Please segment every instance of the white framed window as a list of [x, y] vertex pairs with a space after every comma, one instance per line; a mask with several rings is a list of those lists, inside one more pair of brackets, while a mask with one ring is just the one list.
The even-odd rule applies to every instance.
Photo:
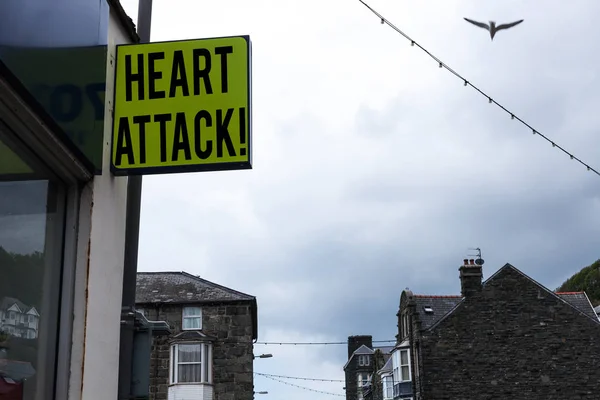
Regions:
[[383, 378], [383, 383], [382, 381], [383, 387], [383, 395], [385, 400], [388, 400], [393, 399], [393, 377], [388, 375]]
[[170, 369], [170, 384], [186, 383], [207, 384], [212, 383], [212, 345], [208, 343], [179, 343], [171, 346]]
[[370, 365], [370, 357], [367, 355], [359, 355], [358, 362], [359, 366], [366, 366]]
[[393, 354], [393, 379], [394, 383], [404, 382], [411, 381], [410, 360], [409, 353], [409, 349], [402, 349], [396, 350]]
[[410, 381], [411, 379], [410, 368], [410, 364], [409, 351], [407, 350], [401, 350], [399, 351], [400, 355], [400, 380], [401, 382]]
[[184, 307], [182, 313], [182, 330], [202, 330], [202, 309], [199, 307]]

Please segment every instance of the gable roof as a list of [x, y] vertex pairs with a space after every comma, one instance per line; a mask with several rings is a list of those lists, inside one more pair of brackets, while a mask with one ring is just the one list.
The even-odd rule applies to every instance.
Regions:
[[355, 350], [350, 358], [355, 355], [370, 355], [374, 354], [374, 350], [370, 348], [363, 344], [358, 348]]
[[[509, 269], [516, 272], [544, 291], [554, 296], [557, 300], [561, 301], [570, 306], [577, 311], [583, 316], [589, 318], [595, 322], [600, 324], [600, 321], [597, 316], [592, 315], [593, 311], [591, 303], [584, 292], [567, 292], [557, 293], [550, 290], [509, 263], [507, 263], [497, 271], [482, 284], [484, 288], [488, 283], [494, 281], [503, 272]], [[462, 297], [453, 308], [431, 325], [430, 325], [428, 329], [432, 329], [448, 316], [463, 303], [465, 297]], [[583, 301], [584, 297], [587, 302]], [[591, 314], [588, 309], [592, 310]]]
[[[412, 295], [413, 300], [421, 323], [421, 329], [425, 330], [431, 328], [456, 309], [464, 299], [461, 295]], [[586, 292], [553, 292], [534, 280], [512, 265], [507, 263], [483, 283], [483, 287], [489, 282], [496, 278], [499, 273], [507, 268], [511, 268], [544, 290], [554, 295], [559, 299], [565, 302], [586, 316], [598, 321], [597, 313], [600, 312], [600, 306], [595, 309], [593, 309]], [[428, 306], [430, 310], [424, 310]]]
[[140, 304], [147, 303], [191, 303], [214, 302], [251, 301], [255, 300], [255, 297], [217, 284], [185, 272], [137, 272], [136, 299], [136, 303]]
[[19, 308], [20, 312], [25, 313], [32, 309], [33, 308], [26, 305], [26, 304], [19, 300], [15, 298], [11, 297], [4, 297], [0, 303], [0, 309], [5, 310], [7, 310], [14, 305], [15, 305]]
[[346, 363], [343, 368], [345, 370], [355, 355], [373, 355], [377, 349], [383, 353], [385, 361], [390, 355], [395, 346], [383, 346], [371, 348], [363, 344], [354, 351], [348, 359]]

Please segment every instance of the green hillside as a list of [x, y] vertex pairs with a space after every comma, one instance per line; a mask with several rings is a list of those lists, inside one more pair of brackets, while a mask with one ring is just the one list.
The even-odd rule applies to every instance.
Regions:
[[585, 267], [580, 271], [572, 276], [559, 287], [557, 291], [567, 292], [568, 291], [585, 291], [587, 294], [594, 307], [600, 305], [600, 259], [589, 266]]

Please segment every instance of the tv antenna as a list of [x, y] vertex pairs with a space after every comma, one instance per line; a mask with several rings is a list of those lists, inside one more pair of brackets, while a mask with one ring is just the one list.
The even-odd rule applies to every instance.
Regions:
[[481, 249], [479, 248], [469, 248], [469, 250], [472, 250], [477, 251], [477, 254], [472, 255], [474, 254], [467, 255], [473, 257], [477, 257], [476, 261], [475, 259], [475, 264], [481, 266], [484, 264], [484, 261], [481, 256]]

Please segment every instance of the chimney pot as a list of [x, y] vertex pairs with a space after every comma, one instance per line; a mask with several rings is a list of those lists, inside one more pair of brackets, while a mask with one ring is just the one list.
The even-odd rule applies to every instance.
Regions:
[[464, 265], [468, 265], [468, 259], [464, 259]]
[[474, 259], [470, 259], [469, 262], [470, 265], [476, 265], [474, 263]]

